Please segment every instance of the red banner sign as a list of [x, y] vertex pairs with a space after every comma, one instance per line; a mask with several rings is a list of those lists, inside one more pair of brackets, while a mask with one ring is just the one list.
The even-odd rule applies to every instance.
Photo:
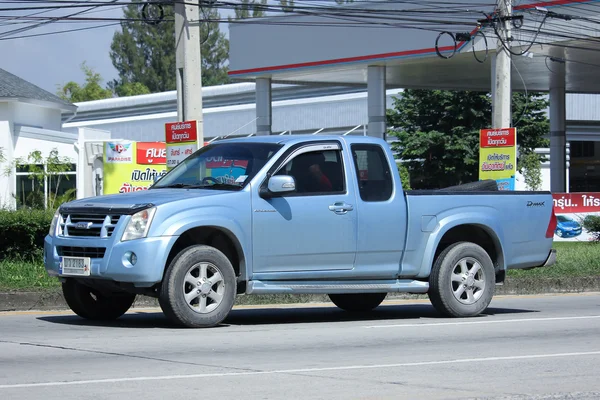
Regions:
[[484, 129], [480, 131], [480, 147], [484, 148], [493, 147], [511, 147], [515, 146], [516, 128], [505, 128], [503, 129]]
[[197, 121], [182, 121], [184, 122], [165, 123], [166, 135], [166, 143], [176, 143], [193, 142], [197, 141]]
[[552, 193], [555, 213], [559, 214], [568, 213], [589, 213], [600, 212], [600, 192], [584, 192], [580, 193]]
[[136, 156], [137, 164], [142, 164], [146, 165], [151, 164], [157, 164], [162, 165], [166, 164], [166, 146], [164, 142], [138, 142]]

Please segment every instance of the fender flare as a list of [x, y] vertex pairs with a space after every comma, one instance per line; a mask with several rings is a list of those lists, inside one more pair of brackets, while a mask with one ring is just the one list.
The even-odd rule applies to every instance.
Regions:
[[[423, 252], [423, 257], [417, 277], [422, 278], [428, 278], [431, 272], [437, 248], [445, 234], [452, 229], [460, 226], [471, 225], [484, 229], [491, 237], [496, 247], [501, 262], [500, 269], [506, 270], [506, 244], [503, 240], [504, 234], [502, 227], [498, 222], [497, 218], [490, 214], [490, 210], [494, 210], [494, 214], [497, 210], [486, 207], [477, 207], [478, 211], [471, 208], [467, 211], [456, 213], [456, 209], [452, 210], [453, 213], [446, 216], [442, 216], [433, 232], [429, 236]], [[486, 214], [482, 213], [481, 208], [485, 210]]]

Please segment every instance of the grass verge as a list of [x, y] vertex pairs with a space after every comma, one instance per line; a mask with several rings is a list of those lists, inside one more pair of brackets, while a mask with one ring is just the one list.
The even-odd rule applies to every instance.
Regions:
[[[557, 262], [553, 267], [535, 269], [526, 271], [518, 270], [509, 271], [507, 281], [508, 285], [533, 286], [544, 283], [571, 281], [574, 285], [585, 285], [588, 278], [597, 280], [600, 275], [600, 244], [594, 243], [583, 243], [555, 242], [554, 246], [557, 250]], [[36, 291], [57, 290], [60, 286], [58, 280], [48, 276], [41, 261], [24, 260], [4, 260], [0, 262], [0, 291]], [[302, 300], [302, 296], [296, 295], [281, 295], [283, 302]], [[243, 304], [251, 300], [242, 296], [239, 301]], [[262, 296], [252, 296], [253, 301], [260, 302]], [[324, 300], [327, 296], [321, 296]]]
[[553, 248], [557, 249], [557, 261], [555, 265], [547, 268], [538, 268], [530, 270], [512, 270], [508, 272], [507, 276], [513, 280], [521, 278], [531, 278], [535, 277], [544, 278], [588, 277], [600, 275], [600, 243], [588, 242], [554, 242]]
[[0, 291], [38, 291], [42, 290], [55, 289], [60, 286], [59, 281], [55, 278], [49, 277], [45, 269], [42, 261], [22, 259], [14, 259], [10, 260], [4, 260], [0, 262]]

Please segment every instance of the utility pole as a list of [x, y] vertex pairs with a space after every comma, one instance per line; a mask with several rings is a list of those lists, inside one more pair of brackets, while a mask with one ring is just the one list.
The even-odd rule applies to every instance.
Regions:
[[[511, 126], [511, 101], [512, 97], [511, 88], [511, 54], [503, 45], [499, 37], [497, 44], [495, 60], [492, 64], [493, 72], [492, 104], [493, 108], [492, 123], [492, 128], [496, 129], [503, 128], [507, 128]], [[510, 46], [511, 28], [511, 21], [504, 17], [510, 17], [512, 13], [512, 7], [511, 0], [498, 0], [499, 35], [508, 48]]]
[[200, 25], [200, 19], [199, 4], [190, 5], [189, 0], [185, 3], [176, 1], [174, 5], [175, 17], [176, 63], [178, 121], [188, 121], [193, 120], [197, 121], [197, 135], [199, 148], [204, 142], [203, 128], [202, 95], [201, 64]]

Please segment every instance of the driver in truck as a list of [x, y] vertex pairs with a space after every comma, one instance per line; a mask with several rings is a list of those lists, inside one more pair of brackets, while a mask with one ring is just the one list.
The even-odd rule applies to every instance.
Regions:
[[293, 161], [291, 174], [296, 179], [296, 183], [299, 189], [304, 192], [327, 192], [332, 190], [332, 185], [330, 180], [324, 173], [321, 167], [325, 161], [325, 156], [321, 153], [306, 153], [295, 157]]

